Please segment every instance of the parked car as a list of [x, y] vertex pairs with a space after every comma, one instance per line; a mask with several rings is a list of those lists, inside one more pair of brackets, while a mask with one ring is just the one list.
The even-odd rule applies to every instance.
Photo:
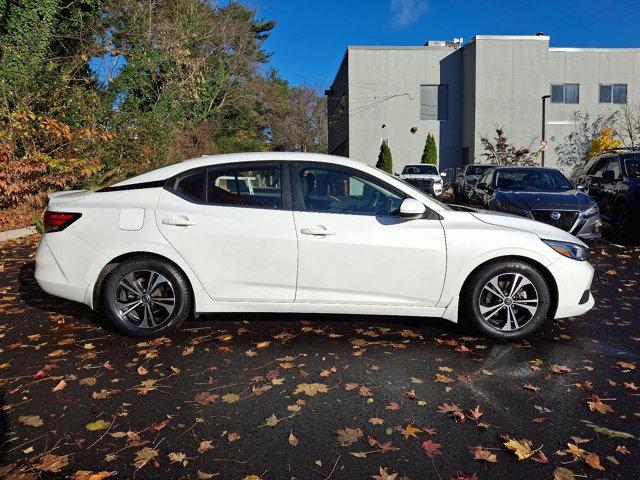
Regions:
[[454, 194], [456, 203], [463, 204], [468, 204], [468, 196], [479, 179], [481, 177], [489, 170], [496, 167], [496, 165], [466, 165], [454, 184]]
[[399, 178], [427, 193], [433, 196], [441, 196], [443, 191], [443, 177], [446, 176], [446, 173], [439, 174], [437, 166], [430, 164], [411, 164], [405, 166], [400, 174]]
[[103, 309], [110, 322], [124, 334], [145, 338], [163, 335], [179, 326], [193, 313], [216, 312], [279, 312], [405, 315], [437, 317], [470, 323], [489, 337], [516, 340], [537, 331], [545, 320], [583, 314], [595, 304], [590, 289], [593, 274], [585, 244], [565, 231], [541, 223], [505, 215], [459, 211], [440, 202], [404, 182], [374, 168], [339, 157], [314, 154], [270, 152], [207, 156], [160, 168], [100, 190], [63, 192], [51, 195], [44, 221], [45, 231], [37, 251], [35, 277], [39, 285], [50, 294]]
[[591, 159], [582, 170], [577, 180], [577, 188], [583, 189], [597, 202], [604, 222], [611, 226], [616, 237], [625, 242], [631, 242], [640, 240], [640, 151], [635, 150], [621, 151], [609, 152]]
[[528, 167], [497, 167], [489, 171], [478, 181], [469, 197], [470, 205], [520, 216], [546, 223], [587, 240], [600, 237], [602, 233], [600, 214], [598, 205], [584, 192], [574, 189], [571, 184], [560, 171], [550, 168]]

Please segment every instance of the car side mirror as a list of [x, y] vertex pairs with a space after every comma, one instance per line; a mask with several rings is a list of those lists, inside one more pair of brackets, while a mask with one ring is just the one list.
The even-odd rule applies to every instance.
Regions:
[[443, 172], [441, 173], [440, 174], [441, 177], [446, 177], [447, 175], [447, 173], [445, 172]]
[[576, 186], [576, 189], [579, 191], [586, 191], [587, 189], [587, 188], [586, 184], [582, 183], [578, 183]]
[[400, 206], [400, 216], [406, 218], [416, 218], [422, 216], [426, 211], [425, 205], [418, 201], [412, 198], [406, 198]]
[[609, 181], [611, 182], [615, 180], [615, 172], [612, 170], [607, 170], [603, 172], [602, 176], [603, 180]]
[[476, 186], [479, 190], [483, 190], [484, 191], [488, 190], [488, 187], [486, 183], [484, 182], [478, 182], [476, 185]]

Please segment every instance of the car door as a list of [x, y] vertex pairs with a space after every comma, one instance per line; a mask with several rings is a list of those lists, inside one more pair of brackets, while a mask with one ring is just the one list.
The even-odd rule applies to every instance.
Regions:
[[606, 171], [612, 158], [611, 156], [604, 156], [594, 163], [594, 164], [587, 172], [588, 193], [598, 204], [602, 213], [606, 215], [607, 206], [606, 205], [606, 194], [605, 187], [606, 181], [603, 177], [604, 172]]
[[160, 196], [156, 211], [156, 222], [162, 234], [191, 267], [212, 299], [222, 301], [291, 302], [295, 296], [297, 261], [297, 242], [292, 211], [288, 175], [282, 175], [282, 164], [278, 162], [250, 162], [242, 164], [217, 165], [186, 172], [172, 179]]
[[298, 238], [298, 279], [295, 303], [314, 303], [434, 306], [439, 300], [443, 285], [446, 265], [446, 253], [444, 231], [438, 215], [432, 211], [424, 218], [410, 220], [401, 218], [397, 213], [401, 202], [407, 195], [377, 178], [360, 171], [332, 164], [296, 163], [291, 166], [295, 221]]
[[601, 200], [599, 203], [602, 214], [608, 219], [612, 218], [614, 204], [617, 193], [617, 186], [621, 176], [621, 167], [619, 157], [613, 155], [604, 170], [602, 181]]

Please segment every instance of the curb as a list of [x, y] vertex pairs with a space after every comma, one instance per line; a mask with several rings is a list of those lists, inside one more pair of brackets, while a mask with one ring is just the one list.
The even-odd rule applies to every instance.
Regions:
[[33, 234], [37, 233], [36, 227], [30, 227], [12, 230], [0, 232], [0, 242], [22, 238]]

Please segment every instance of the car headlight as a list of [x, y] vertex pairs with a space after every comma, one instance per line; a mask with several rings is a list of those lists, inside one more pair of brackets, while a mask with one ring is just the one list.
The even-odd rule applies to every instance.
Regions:
[[588, 258], [588, 254], [587, 249], [580, 245], [567, 242], [556, 241], [550, 240], [542, 240], [544, 242], [558, 253], [568, 258], [580, 261], [586, 261]]
[[594, 205], [587, 209], [584, 213], [584, 214], [586, 217], [590, 217], [594, 215], [599, 212], [599, 208], [597, 203], [594, 203]]
[[496, 200], [493, 206], [498, 210], [508, 213], [525, 217], [529, 217], [528, 213], [524, 210], [508, 203], [503, 202]]

